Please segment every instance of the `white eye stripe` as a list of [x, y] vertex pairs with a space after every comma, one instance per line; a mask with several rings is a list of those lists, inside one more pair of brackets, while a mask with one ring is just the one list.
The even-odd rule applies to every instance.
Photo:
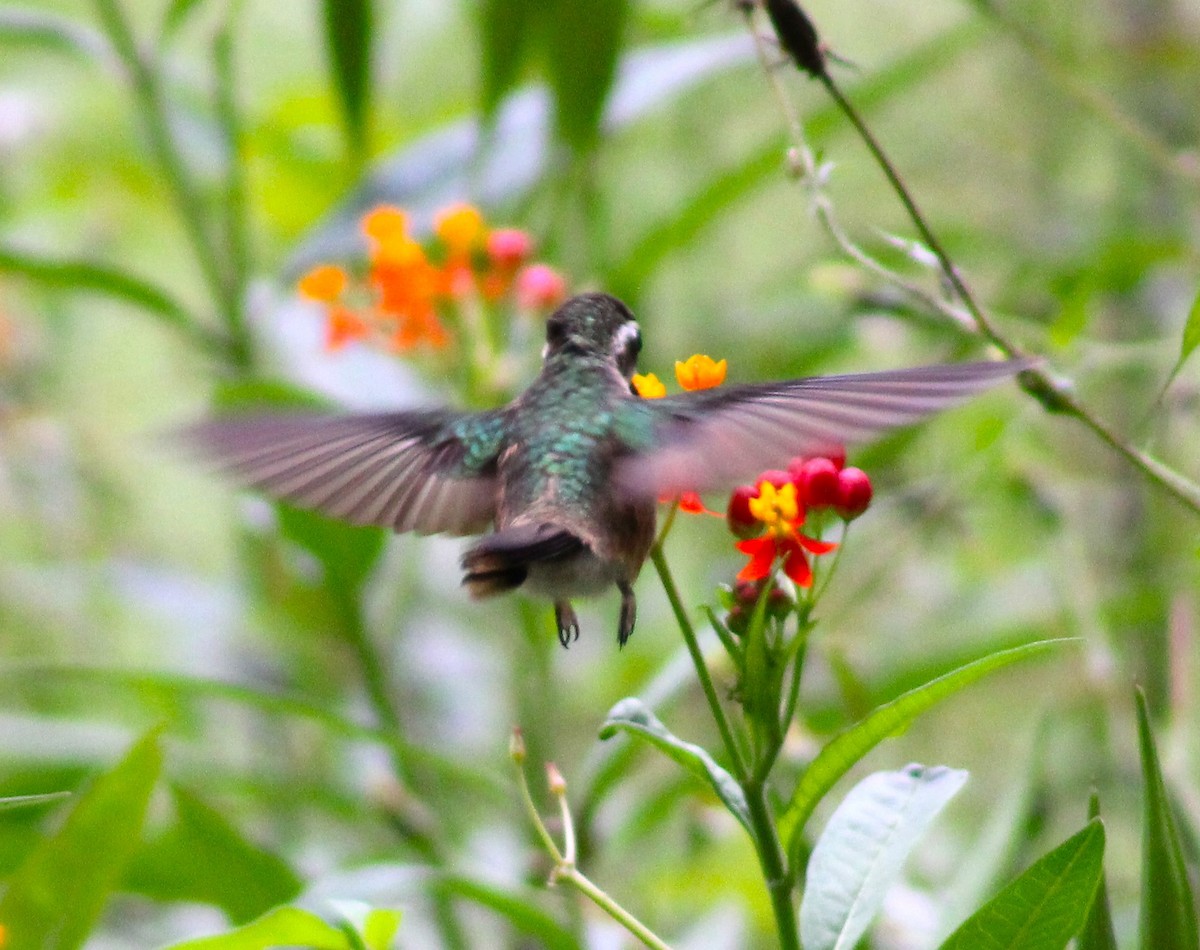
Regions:
[[640, 349], [641, 336], [638, 324], [631, 320], [621, 325], [614, 338], [613, 350], [614, 354], [621, 355], [627, 352], [631, 347]]

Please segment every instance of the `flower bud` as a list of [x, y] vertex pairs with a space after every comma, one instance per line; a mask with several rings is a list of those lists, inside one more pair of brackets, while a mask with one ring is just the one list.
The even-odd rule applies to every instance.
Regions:
[[870, 503], [873, 493], [872, 485], [867, 474], [859, 468], [849, 467], [842, 470], [838, 476], [835, 509], [842, 518], [849, 520], [856, 518], [866, 510]]
[[831, 459], [824, 457], [814, 457], [806, 460], [800, 465], [796, 474], [796, 480], [804, 504], [809, 507], [827, 507], [835, 504], [838, 499], [839, 473], [835, 464]]
[[726, 619], [726, 625], [731, 632], [738, 635], [744, 634], [748, 628], [751, 615], [751, 611], [746, 607], [739, 605], [735, 605], [728, 613]]
[[756, 581], [744, 580], [740, 580], [735, 583], [732, 593], [738, 605], [753, 607], [756, 603], [761, 592], [761, 583]]
[[750, 511], [750, 501], [758, 497], [759, 492], [757, 486], [747, 485], [741, 485], [734, 489], [731, 494], [727, 512], [727, 523], [732, 533], [739, 538], [749, 538], [758, 534], [763, 527]]
[[566, 781], [557, 767], [552, 761], [546, 764], [547, 781], [550, 793], [558, 797], [563, 796], [566, 792]]
[[492, 263], [499, 268], [510, 271], [515, 269], [526, 261], [532, 253], [533, 241], [529, 234], [513, 227], [493, 230], [487, 237], [486, 246], [488, 256]]
[[776, 586], [769, 592], [766, 607], [766, 611], [769, 616], [779, 618], [786, 616], [793, 609], [793, 600], [787, 591], [780, 587]]
[[522, 309], [535, 311], [552, 309], [565, 299], [567, 290], [565, 279], [556, 271], [546, 264], [534, 264], [523, 269], [517, 277], [516, 290], [518, 304]]
[[514, 727], [510, 736], [509, 751], [510, 758], [517, 764], [523, 763], [526, 757], [526, 748], [522, 730], [518, 727]]

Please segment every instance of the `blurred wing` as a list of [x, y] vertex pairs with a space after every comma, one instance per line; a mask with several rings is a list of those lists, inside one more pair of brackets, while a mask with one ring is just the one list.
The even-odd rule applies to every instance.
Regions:
[[890, 429], [908, 424], [962, 401], [1030, 366], [1025, 360], [929, 366], [877, 373], [804, 378], [776, 383], [727, 387], [632, 403], [630, 411], [643, 417], [630, 425], [643, 436], [632, 441], [646, 448], [622, 461], [618, 476], [621, 487], [632, 495], [660, 497], [686, 491], [724, 490], [767, 469], [780, 467], [797, 455], [814, 455], [846, 444], [867, 441]]
[[201, 423], [185, 431], [184, 438], [242, 483], [304, 508], [313, 509], [354, 524], [384, 526], [399, 532], [469, 534], [482, 532], [495, 520], [496, 462], [504, 428], [501, 412], [470, 415], [439, 410], [379, 414], [347, 415], [280, 414], [225, 418]]

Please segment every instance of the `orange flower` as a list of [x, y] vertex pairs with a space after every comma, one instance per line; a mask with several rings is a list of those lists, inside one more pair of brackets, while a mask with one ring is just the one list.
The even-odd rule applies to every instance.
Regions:
[[648, 374], [636, 374], [632, 377], [631, 382], [638, 395], [642, 398], [649, 399], [663, 398], [666, 394], [665, 386], [653, 372]]
[[406, 236], [407, 230], [407, 216], [404, 211], [396, 207], [382, 204], [366, 214], [363, 218], [361, 224], [362, 230], [368, 237], [379, 243], [385, 243]]
[[332, 352], [340, 350], [348, 343], [369, 336], [370, 326], [363, 318], [349, 308], [335, 304], [328, 309], [325, 346], [328, 351]]
[[682, 388], [688, 391], [702, 390], [719, 386], [725, 380], [727, 369], [727, 362], [724, 358], [718, 362], [703, 354], [694, 354], [685, 362], [675, 362], [676, 378]]
[[344, 269], [335, 265], [320, 265], [312, 269], [300, 278], [296, 287], [301, 295], [311, 300], [328, 303], [336, 302], [345, 291], [348, 284], [348, 276]]
[[462, 257], [468, 255], [482, 240], [485, 234], [484, 220], [480, 211], [473, 206], [465, 203], [451, 205], [439, 212], [435, 218], [435, 233], [446, 245], [452, 257]]

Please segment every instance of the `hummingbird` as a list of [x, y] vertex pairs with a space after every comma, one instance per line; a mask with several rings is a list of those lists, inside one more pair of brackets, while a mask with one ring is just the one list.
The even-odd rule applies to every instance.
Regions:
[[463, 584], [475, 600], [520, 588], [553, 603], [559, 641], [565, 647], [580, 634], [572, 600], [616, 588], [621, 597], [617, 641], [624, 647], [636, 624], [634, 583], [653, 543], [658, 499], [728, 488], [794, 456], [816, 454], [878, 435], [951, 406], [1029, 366], [1026, 360], [989, 361], [726, 386], [654, 399], [640, 398], [632, 383], [643, 338], [628, 306], [605, 293], [584, 293], [566, 300], [548, 319], [540, 375], [506, 407], [473, 413], [439, 407], [361, 414], [296, 413], [234, 416], [204, 421], [187, 431], [190, 441], [242, 484], [304, 508], [355, 524], [423, 534], [483, 535], [462, 554]]

